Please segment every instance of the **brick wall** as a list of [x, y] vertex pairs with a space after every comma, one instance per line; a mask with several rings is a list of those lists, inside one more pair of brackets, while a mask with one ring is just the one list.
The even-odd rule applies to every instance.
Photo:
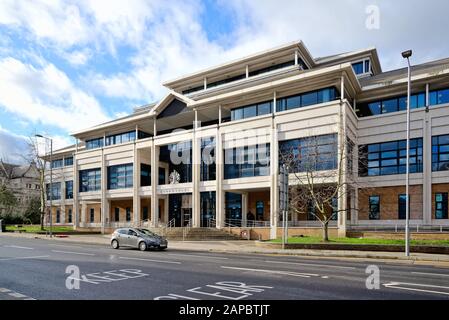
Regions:
[[[270, 219], [270, 192], [268, 191], [262, 191], [258, 192], [252, 192], [248, 193], [248, 213], [250, 211], [254, 216], [256, 219], [256, 203], [259, 201], [263, 201], [264, 207], [264, 213], [263, 220], [265, 221], [269, 221]], [[245, 213], [242, 214], [247, 214], [247, 212]]]
[[[398, 198], [400, 194], [405, 194], [405, 186], [399, 186], [395, 187], [385, 187], [373, 188], [359, 189], [359, 205], [358, 220], [369, 220], [369, 196], [380, 196], [380, 220], [398, 220]], [[422, 213], [423, 209], [422, 205], [423, 201], [422, 185], [417, 185], [415, 186], [410, 186], [410, 218], [419, 220], [423, 218]]]
[[432, 219], [435, 219], [435, 194], [438, 193], [449, 193], [449, 184], [433, 184], [432, 187]]
[[115, 208], [119, 208], [119, 222], [127, 222], [126, 217], [126, 208], [130, 208], [130, 222], [134, 221], [133, 220], [133, 200], [112, 200], [110, 204], [110, 221], [113, 222], [117, 222], [115, 219]]

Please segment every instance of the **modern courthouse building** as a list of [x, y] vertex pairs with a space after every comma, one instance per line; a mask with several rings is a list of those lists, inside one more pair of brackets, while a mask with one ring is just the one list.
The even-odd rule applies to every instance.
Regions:
[[[272, 238], [280, 234], [279, 189], [280, 151], [287, 146], [299, 147], [307, 138], [315, 137], [319, 147], [314, 149], [318, 171], [335, 170], [344, 165], [345, 180], [354, 182], [348, 185], [344, 196], [339, 195], [335, 204], [338, 213], [331, 223], [332, 232], [344, 235], [347, 230], [385, 226], [396, 227], [405, 224], [407, 68], [383, 72], [375, 48], [316, 58], [312, 56], [303, 43], [298, 41], [165, 82], [168, 93], [157, 103], [136, 108], [133, 113], [125, 117], [74, 133], [76, 145], [53, 152], [53, 183], [46, 193], [52, 196], [52, 223], [72, 224], [77, 228], [96, 228], [108, 233], [112, 228], [130, 226], [161, 227], [210, 227], [223, 228], [254, 227], [253, 232], [261, 238]], [[448, 227], [449, 159], [449, 58], [413, 66], [412, 73], [410, 163], [410, 193], [411, 225], [421, 227]], [[318, 229], [320, 225], [312, 214], [296, 214], [289, 215], [290, 232]], [[340, 148], [331, 147], [348, 143], [354, 151], [344, 162], [336, 161]], [[398, 58], [406, 64], [398, 51]]]

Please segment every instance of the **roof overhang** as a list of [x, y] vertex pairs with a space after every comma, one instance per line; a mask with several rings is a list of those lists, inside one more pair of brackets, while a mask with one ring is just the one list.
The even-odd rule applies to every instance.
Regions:
[[[408, 79], [407, 72], [403, 76], [370, 85], [364, 86], [362, 87], [362, 91], [359, 95], [358, 100], [369, 100], [374, 98], [378, 95], [386, 96], [391, 95], [396, 95], [402, 93], [407, 87]], [[440, 87], [449, 85], [449, 66], [446, 66], [437, 71], [423, 72], [416, 74], [412, 74], [411, 78], [412, 92], [425, 90], [426, 83], [431, 85], [435, 83]]]
[[187, 106], [200, 108], [205, 107], [211, 107], [215, 105], [226, 104], [234, 100], [244, 97], [251, 97], [260, 94], [267, 94], [280, 91], [287, 91], [291, 88], [305, 87], [311, 87], [326, 83], [335, 82], [343, 77], [345, 80], [345, 91], [354, 96], [361, 91], [361, 86], [354, 72], [350, 63], [345, 63], [324, 68], [312, 69], [302, 73], [265, 83], [212, 96], [198, 100]]
[[321, 58], [317, 58], [315, 61], [317, 66], [325, 66], [341, 62], [347, 62], [348, 60], [355, 61], [362, 58], [366, 57], [370, 58], [373, 70], [374, 75], [382, 73], [382, 70], [380, 62], [377, 51], [375, 47], [371, 47], [369, 48], [345, 53], [329, 57]]
[[216, 66], [186, 75], [163, 83], [163, 85], [171, 89], [176, 90], [183, 87], [191, 86], [196, 83], [203, 83], [204, 78], [212, 78], [226, 74], [232, 74], [233, 72], [245, 70], [247, 66], [256, 65], [266, 63], [268, 67], [274, 59], [290, 54], [293, 58], [296, 51], [297, 51], [306, 64], [310, 67], [314, 67], [315, 62], [302, 41], [296, 41], [290, 43], [254, 54]]

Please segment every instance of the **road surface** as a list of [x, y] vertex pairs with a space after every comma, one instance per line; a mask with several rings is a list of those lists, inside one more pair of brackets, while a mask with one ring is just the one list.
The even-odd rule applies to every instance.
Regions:
[[361, 261], [309, 258], [291, 256], [197, 252], [184, 250], [149, 251], [143, 252], [132, 249], [115, 250], [107, 246], [53, 242], [48, 240], [0, 236], [0, 300], [55, 299], [141, 299], [204, 300], [215, 299], [235, 301], [240, 300], [255, 300], [340, 299], [449, 299], [449, 269], [444, 267], [403, 264], [393, 261], [389, 263], [379, 262], [375, 260]]

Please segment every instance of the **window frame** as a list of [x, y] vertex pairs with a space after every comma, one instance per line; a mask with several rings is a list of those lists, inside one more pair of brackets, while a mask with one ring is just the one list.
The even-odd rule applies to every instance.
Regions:
[[[380, 212], [381, 200], [380, 195], [372, 195], [368, 197], [369, 204], [368, 202], [369, 207], [368, 210], [369, 208], [368, 216], [369, 220], [380, 220]], [[377, 207], [377, 211], [375, 215], [373, 214], [374, 210], [373, 211], [373, 206], [375, 206]], [[377, 198], [377, 204], [373, 204], [374, 201], [371, 200], [375, 198]]]

